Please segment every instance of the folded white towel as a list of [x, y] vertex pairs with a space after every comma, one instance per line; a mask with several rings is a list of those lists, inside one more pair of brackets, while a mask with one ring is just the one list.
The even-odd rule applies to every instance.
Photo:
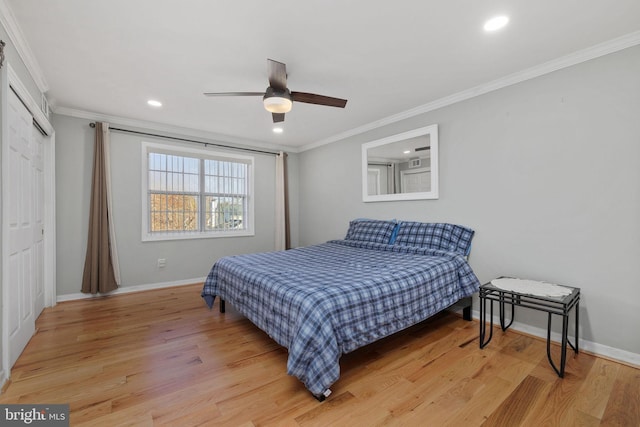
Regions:
[[509, 278], [492, 279], [491, 284], [496, 287], [504, 290], [509, 291], [538, 296], [559, 297], [570, 295], [573, 290], [567, 287], [545, 282], [523, 279]]

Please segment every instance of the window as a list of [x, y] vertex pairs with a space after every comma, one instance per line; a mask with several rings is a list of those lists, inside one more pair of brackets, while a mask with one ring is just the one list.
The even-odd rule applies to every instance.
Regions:
[[253, 182], [253, 158], [248, 156], [232, 155], [199, 149], [178, 148], [159, 144], [143, 143], [143, 229], [142, 240], [156, 240], [240, 236], [253, 235], [253, 200], [252, 196]]

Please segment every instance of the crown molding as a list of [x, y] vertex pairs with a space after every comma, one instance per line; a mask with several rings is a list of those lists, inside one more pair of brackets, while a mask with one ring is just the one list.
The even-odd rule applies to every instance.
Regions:
[[298, 152], [303, 152], [329, 144], [406, 119], [410, 118], [466, 100], [500, 89], [538, 77], [555, 71], [575, 65], [640, 44], [640, 30], [593, 46], [547, 62], [501, 78], [454, 94], [414, 108], [361, 126], [300, 147]]
[[207, 140], [228, 143], [247, 148], [267, 149], [277, 151], [283, 151], [291, 153], [298, 153], [297, 147], [286, 146], [271, 144], [262, 141], [247, 139], [195, 129], [160, 123], [116, 116], [58, 106], [53, 106], [52, 110], [54, 114], [67, 116], [95, 121], [101, 121], [134, 128], [140, 128], [165, 133], [168, 137], [172, 136], [185, 136], [199, 138]]
[[29, 46], [15, 17], [9, 6], [5, 0], [0, 0], [0, 22], [7, 32], [10, 39], [27, 69], [41, 93], [45, 93], [50, 89], [47, 83], [41, 68]]
[[11, 65], [12, 64], [7, 64], [7, 73], [10, 86], [41, 128], [45, 131], [47, 135], [53, 135], [55, 131], [50, 122], [41, 109], [37, 102], [28, 91]]

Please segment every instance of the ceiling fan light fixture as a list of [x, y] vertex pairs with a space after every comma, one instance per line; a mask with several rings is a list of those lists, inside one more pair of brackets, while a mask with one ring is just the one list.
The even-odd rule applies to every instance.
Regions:
[[272, 113], [286, 113], [292, 110], [292, 100], [286, 97], [276, 96], [270, 97], [265, 97], [263, 101], [266, 110]]
[[275, 97], [264, 98], [264, 106], [266, 110], [272, 113], [286, 113], [292, 110], [292, 102], [290, 99], [283, 97], [279, 97], [273, 96]]

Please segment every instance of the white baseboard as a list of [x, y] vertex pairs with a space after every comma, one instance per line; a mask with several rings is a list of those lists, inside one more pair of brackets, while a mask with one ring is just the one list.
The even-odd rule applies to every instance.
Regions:
[[175, 281], [156, 283], [128, 286], [121, 286], [117, 289], [111, 292], [104, 294], [99, 293], [97, 294], [74, 293], [72, 294], [58, 295], [56, 299], [59, 302], [93, 298], [111, 295], [115, 295], [142, 291], [153, 290], [170, 287], [189, 285], [205, 282], [206, 276], [197, 278]]
[[[640, 367], [640, 354], [635, 353], [624, 350], [585, 340], [581, 338], [579, 341], [579, 351], [583, 350], [592, 354], [636, 367]], [[547, 336], [547, 330], [514, 321], [510, 328], [546, 340]], [[561, 334], [552, 331], [551, 336], [551, 340], [557, 343], [561, 343]], [[473, 309], [472, 318], [480, 320], [479, 311]], [[494, 315], [494, 325], [500, 325], [499, 317]], [[575, 337], [569, 334], [569, 339], [573, 342]], [[573, 332], [571, 324], [568, 332]]]

